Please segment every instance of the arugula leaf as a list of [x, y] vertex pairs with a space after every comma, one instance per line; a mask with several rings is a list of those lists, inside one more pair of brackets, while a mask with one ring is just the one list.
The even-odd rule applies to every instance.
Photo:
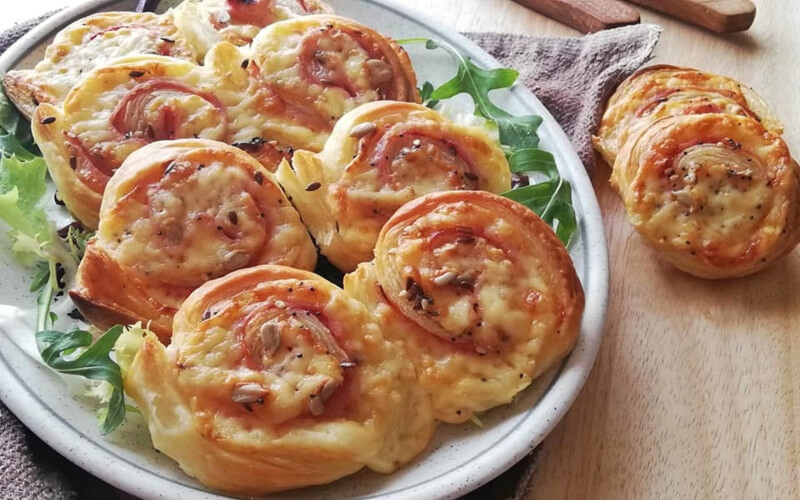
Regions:
[[30, 159], [40, 153], [33, 139], [29, 122], [23, 117], [19, 113], [4, 93], [0, 88], [0, 127], [6, 134], [0, 137], [0, 152], [4, 155], [9, 156], [16, 153], [21, 156], [19, 151], [13, 148], [21, 148]]
[[[112, 388], [107, 409], [100, 413], [102, 434], [109, 434], [124, 420], [126, 411], [124, 399], [122, 376], [119, 365], [112, 360], [109, 355], [116, 341], [123, 332], [123, 326], [117, 325], [107, 330], [93, 345], [91, 332], [80, 330], [74, 330], [66, 333], [52, 330], [44, 330], [36, 333], [36, 340], [41, 357], [48, 366], [64, 374], [79, 375], [90, 379], [104, 381], [110, 384]], [[87, 349], [72, 360], [63, 356], [81, 348]]]
[[434, 108], [439, 102], [438, 100], [431, 100], [431, 96], [434, 92], [434, 88], [433, 84], [429, 81], [425, 81], [422, 88], [418, 89], [420, 94], [420, 97], [424, 105], [430, 108]]
[[480, 67], [448, 44], [424, 38], [412, 38], [398, 41], [402, 44], [423, 43], [428, 50], [440, 48], [446, 51], [457, 64], [457, 72], [455, 76], [432, 91], [424, 84], [420, 92], [423, 102], [436, 102], [464, 93], [471, 97], [475, 106], [475, 114], [495, 123], [498, 127], [499, 139], [506, 152], [512, 174], [534, 171], [542, 174], [546, 179], [533, 185], [514, 189], [501, 194], [524, 204], [554, 228], [556, 233], [566, 246], [577, 229], [577, 222], [572, 204], [570, 185], [561, 178], [552, 154], [539, 148], [538, 128], [542, 122], [542, 118], [535, 115], [515, 116], [494, 104], [490, 97], [490, 91], [512, 87], [519, 77], [518, 72], [508, 68], [486, 69]]

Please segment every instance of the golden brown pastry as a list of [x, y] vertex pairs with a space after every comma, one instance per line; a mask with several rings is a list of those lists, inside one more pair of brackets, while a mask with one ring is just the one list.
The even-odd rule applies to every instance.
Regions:
[[165, 341], [169, 340], [174, 313], [190, 292], [205, 282], [244, 267], [270, 263], [313, 269], [316, 261], [316, 251], [298, 215], [271, 176], [260, 164], [238, 149], [215, 141], [187, 139], [152, 143], [129, 156], [108, 184], [101, 209], [99, 230], [90, 242], [78, 269], [75, 285], [70, 295], [84, 316], [92, 323], [102, 328], [139, 321], [145, 323]]
[[353, 270], [361, 262], [370, 260], [379, 231], [392, 214], [406, 202], [434, 191], [464, 189], [500, 192], [510, 189], [510, 171], [502, 149], [482, 129], [456, 124], [436, 112], [418, 104], [401, 102], [381, 101], [360, 106], [343, 117], [336, 125], [322, 152], [316, 154], [304, 151], [295, 152], [291, 165], [285, 161], [277, 171], [278, 179], [301, 214], [322, 252], [335, 266], [344, 271]]
[[175, 24], [179, 26], [184, 35], [199, 46], [204, 46], [208, 49], [216, 42], [224, 40], [239, 46], [248, 45], [263, 27], [279, 21], [300, 16], [318, 14], [333, 14], [333, 9], [326, 3], [320, 0], [185, 0], [174, 9]]
[[343, 278], [346, 291], [366, 304], [389, 339], [400, 342], [416, 367], [420, 384], [431, 393], [436, 417], [446, 422], [461, 423], [475, 413], [506, 403], [571, 350], [577, 338], [584, 304], [583, 290], [566, 249], [548, 225], [526, 207], [501, 196], [479, 191], [451, 191], [430, 194], [406, 204], [382, 228], [375, 250], [375, 259]]
[[198, 61], [202, 60], [202, 55], [181, 36], [169, 15], [158, 15], [150, 13], [120, 12], [101, 12], [76, 21], [59, 32], [48, 47], [42, 60], [32, 70], [11, 70], [3, 78], [3, 83], [8, 96], [26, 117], [31, 117], [36, 106], [40, 103], [61, 104], [72, 87], [78, 83], [83, 76], [95, 68], [103, 66], [118, 57], [134, 54], [156, 54]]
[[728, 77], [702, 72], [698, 70], [665, 65], [656, 65], [637, 71], [620, 85], [609, 100], [596, 136], [593, 138], [595, 147], [610, 166], [614, 165], [615, 157], [628, 138], [654, 121], [663, 117], [683, 114], [724, 113], [750, 117], [762, 122], [767, 129], [776, 134], [782, 134], [782, 126], [760, 97], [750, 88]]
[[[406, 54], [393, 42], [355, 22], [331, 16], [309, 16], [277, 23], [262, 31], [254, 42], [253, 51], [221, 41], [207, 54], [204, 66], [157, 55], [122, 58], [87, 74], [58, 107], [43, 102], [34, 113], [32, 131], [44, 155], [58, 191], [72, 213], [88, 227], [96, 227], [100, 201], [105, 184], [127, 155], [153, 140], [197, 137], [217, 140], [240, 146], [271, 170], [294, 149], [320, 150], [338, 117], [360, 103], [391, 96], [416, 100], [415, 78]], [[380, 68], [382, 79], [376, 79], [376, 68]]]
[[387, 474], [411, 459], [426, 446], [435, 428], [428, 397], [415, 381], [413, 368], [398, 347], [386, 341], [364, 306], [319, 276], [292, 268], [268, 265], [241, 270], [202, 285], [184, 303], [175, 317], [173, 342], [166, 348], [152, 335], [124, 335], [116, 345], [127, 393], [135, 400], [146, 419], [154, 446], [178, 462], [184, 471], [208, 486], [244, 496], [330, 482], [365, 467]]
[[347, 112], [361, 104], [378, 100], [418, 101], [416, 77], [406, 52], [392, 40], [363, 25], [346, 18], [326, 15], [315, 15], [291, 19], [273, 24], [262, 30], [253, 42], [248, 72], [256, 83], [240, 107], [256, 109], [262, 114], [277, 118], [262, 123], [261, 130], [264, 136], [297, 149], [319, 151], [336, 122]]
[[681, 270], [703, 278], [727, 278], [754, 273], [791, 250], [798, 242], [798, 212], [800, 208], [800, 173], [783, 140], [752, 118], [727, 114], [702, 114], [668, 117], [656, 122], [628, 140], [617, 157], [612, 176], [612, 184], [622, 196], [629, 219], [640, 234], [667, 260]]

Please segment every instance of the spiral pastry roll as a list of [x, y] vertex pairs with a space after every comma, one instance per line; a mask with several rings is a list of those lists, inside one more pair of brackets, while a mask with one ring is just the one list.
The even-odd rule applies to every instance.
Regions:
[[199, 287], [184, 303], [175, 317], [173, 342], [166, 348], [153, 336], [128, 335], [116, 345], [123, 372], [125, 391], [137, 402], [148, 424], [154, 446], [180, 464], [181, 468], [207, 486], [242, 495], [256, 495], [274, 491], [330, 482], [367, 466], [380, 472], [390, 472], [410, 459], [426, 446], [434, 429], [429, 397], [415, 381], [413, 368], [396, 345], [386, 341], [365, 307], [317, 275], [291, 268], [267, 265], [241, 270]]
[[58, 33], [47, 49], [43, 59], [31, 70], [11, 70], [3, 78], [3, 83], [8, 96], [25, 116], [30, 118], [36, 106], [40, 103], [60, 104], [66, 97], [71, 88], [77, 84], [84, 75], [116, 58], [133, 54], [155, 54], [192, 60], [202, 57], [179, 33], [170, 15], [158, 15], [150, 13], [118, 12], [105, 12], [92, 15], [71, 24]]
[[791, 250], [798, 241], [797, 221], [800, 204], [800, 175], [784, 141], [751, 118], [726, 114], [703, 114], [669, 117], [658, 121], [627, 141], [617, 158], [612, 175], [612, 184], [622, 196], [629, 219], [636, 229], [664, 258], [683, 271], [703, 278], [723, 278], [747, 275], [757, 271]]
[[296, 17], [317, 14], [333, 14], [333, 9], [322, 0], [204, 0], [196, 1], [184, 0], [174, 11], [175, 22], [193, 43], [210, 48], [215, 42], [224, 40], [238, 46], [248, 45], [262, 28], [276, 22]]
[[300, 212], [322, 252], [333, 264], [343, 271], [353, 270], [361, 262], [369, 261], [380, 229], [393, 213], [408, 201], [431, 192], [449, 190], [482, 190], [501, 192], [510, 189], [510, 172], [502, 148], [481, 129], [453, 123], [438, 113], [418, 104], [401, 102], [381, 101], [360, 106], [343, 117], [337, 124], [321, 153], [296, 152], [290, 166], [287, 161], [280, 166], [277, 173], [279, 180]]
[[191, 139], [156, 142], [130, 155], [109, 183], [103, 199], [99, 228], [79, 266], [75, 286], [69, 293], [83, 315], [95, 325], [105, 328], [115, 324], [146, 323], [166, 342], [170, 337], [173, 314], [190, 292], [205, 282], [244, 267], [272, 263], [314, 269], [316, 251], [298, 215], [271, 176], [260, 164], [238, 149], [214, 141]]
[[692, 69], [665, 65], [656, 65], [637, 72], [623, 82], [609, 100], [596, 136], [593, 139], [596, 148], [611, 167], [617, 155], [629, 136], [635, 135], [636, 131], [663, 117], [677, 115], [711, 113], [725, 113], [748, 117], [761, 121], [766, 128], [776, 134], [782, 134], [782, 126], [762, 99], [751, 89], [733, 79]]
[[360, 264], [355, 272], [344, 276], [344, 289], [369, 307], [387, 337], [400, 342], [416, 367], [420, 384], [431, 393], [436, 418], [451, 423], [465, 422], [472, 414], [506, 403], [570, 351], [577, 339], [584, 301], [582, 288], [566, 249], [547, 224], [526, 207], [501, 196], [479, 191], [451, 191], [430, 194], [406, 204], [389, 219], [379, 235], [373, 262]]
[[240, 109], [256, 109], [259, 114], [272, 117], [258, 126], [265, 136], [297, 149], [320, 151], [337, 120], [348, 111], [363, 103], [384, 99], [417, 102], [416, 77], [406, 52], [392, 40], [363, 25], [349, 19], [327, 15], [314, 15], [291, 19], [273, 24], [262, 30], [254, 40], [248, 70], [255, 83], [249, 96], [241, 104]]

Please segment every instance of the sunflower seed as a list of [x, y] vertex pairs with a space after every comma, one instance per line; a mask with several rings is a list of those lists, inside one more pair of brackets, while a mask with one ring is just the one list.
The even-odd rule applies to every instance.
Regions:
[[365, 122], [357, 125], [352, 128], [350, 132], [350, 137], [359, 138], [365, 137], [375, 131], [377, 128], [376, 124], [371, 122]]
[[340, 384], [334, 380], [328, 380], [322, 387], [319, 393], [319, 398], [324, 402], [330, 399], [339, 388]]
[[449, 284], [453, 282], [458, 276], [455, 272], [448, 271], [443, 274], [437, 277], [432, 280], [435, 285], [439, 286], [444, 286]]
[[264, 323], [260, 329], [260, 333], [263, 346], [266, 354], [272, 357], [279, 349], [281, 340], [277, 325], [270, 323]]
[[258, 383], [246, 383], [245, 384], [239, 385], [234, 388], [231, 394], [232, 401], [236, 403], [246, 404], [250, 403], [263, 402], [263, 397], [267, 395], [268, 391]]
[[313, 416], [320, 416], [324, 411], [324, 406], [323, 402], [320, 397], [316, 397], [315, 395], [311, 395], [309, 402], [309, 410]]
[[379, 86], [392, 80], [393, 76], [393, 71], [390, 65], [379, 59], [370, 59], [365, 61], [370, 73], [371, 79], [374, 85]]

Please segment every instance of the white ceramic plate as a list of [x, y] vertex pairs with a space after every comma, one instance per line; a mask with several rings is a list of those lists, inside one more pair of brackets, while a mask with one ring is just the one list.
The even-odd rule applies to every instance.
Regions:
[[[455, 426], [442, 424], [430, 448], [415, 462], [388, 476], [366, 471], [325, 486], [294, 491], [274, 496], [287, 499], [380, 498], [401, 500], [457, 497], [483, 484], [505, 471], [531, 451], [557, 424], [577, 396], [594, 362], [601, 340], [607, 300], [608, 274], [607, 252], [599, 208], [585, 170], [562, 130], [541, 103], [520, 85], [507, 92], [495, 92], [499, 104], [516, 114], [531, 113], [543, 116], [544, 122], [539, 130], [542, 147], [554, 154], [562, 176], [572, 183], [574, 203], [579, 219], [579, 233], [569, 249], [586, 292], [586, 305], [581, 332], [576, 348], [562, 365], [541, 377], [512, 404], [482, 414], [483, 429], [471, 423]], [[173, 461], [153, 450], [143, 420], [134, 415], [109, 437], [100, 436], [91, 401], [81, 396], [80, 381], [60, 377], [41, 364], [33, 341], [33, 295], [28, 292], [29, 274], [11, 259], [7, 238], [0, 238], [0, 341], [0, 397], [24, 423], [53, 448], [84, 469], [127, 492], [143, 498], [196, 499], [221, 498], [182, 473]], [[435, 21], [409, 11], [392, 0], [330, 0], [338, 13], [355, 19], [396, 38], [429, 37], [446, 41], [484, 66], [496, 67], [499, 63], [470, 41], [445, 27], [446, 20]], [[29, 67], [41, 57], [43, 47], [58, 30], [78, 18], [100, 10], [133, 10], [136, 0], [91, 0], [66, 9], [38, 26], [0, 57], [0, 74], [14, 67]], [[420, 80], [439, 84], [454, 75], [455, 66], [442, 51], [429, 51], [420, 46], [407, 47]], [[473, 109], [468, 97], [455, 102], [466, 111]], [[65, 300], [59, 305], [62, 315], [72, 307]]]

